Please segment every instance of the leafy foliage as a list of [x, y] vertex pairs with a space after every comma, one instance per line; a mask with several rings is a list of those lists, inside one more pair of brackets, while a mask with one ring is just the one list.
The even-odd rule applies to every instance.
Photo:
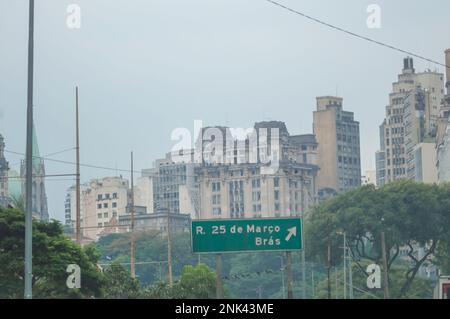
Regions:
[[[55, 221], [47, 223], [33, 220], [33, 293], [35, 298], [86, 298], [102, 295], [103, 277], [96, 265], [98, 255], [92, 249], [84, 250], [64, 236], [61, 225]], [[24, 219], [24, 213], [18, 210], [0, 208], [0, 265], [0, 298], [22, 298], [24, 285], [24, 238], [25, 232]], [[66, 269], [69, 264], [78, 264], [81, 269], [81, 289], [68, 289], [66, 285], [67, 275]]]
[[[394, 298], [401, 298], [409, 295], [415, 278], [421, 266], [431, 261], [437, 251], [438, 243], [443, 244], [439, 247], [445, 250], [449, 241], [450, 217], [450, 185], [440, 185], [442, 186], [421, 184], [408, 181], [401, 181], [389, 184], [383, 188], [377, 189], [373, 186], [365, 186], [341, 195], [313, 209], [308, 216], [306, 223], [306, 245], [309, 258], [322, 263], [326, 263], [327, 255], [327, 246], [331, 245], [332, 254], [331, 258], [333, 266], [339, 264], [342, 260], [343, 251], [342, 246], [342, 237], [339, 233], [345, 232], [349, 241], [352, 255], [358, 266], [358, 270], [365, 276], [365, 267], [358, 261], [362, 259], [381, 264], [381, 232], [385, 232], [388, 264], [388, 272]], [[404, 260], [403, 271], [399, 280], [391, 278], [393, 266]]]

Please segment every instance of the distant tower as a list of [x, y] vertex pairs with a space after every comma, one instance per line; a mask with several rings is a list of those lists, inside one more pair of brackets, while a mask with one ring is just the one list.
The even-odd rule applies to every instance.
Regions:
[[6, 207], [9, 203], [8, 190], [8, 173], [9, 167], [4, 155], [4, 151], [5, 145], [3, 136], [0, 133], [0, 206]]
[[[32, 163], [33, 161], [32, 169], [33, 167], [32, 200], [32, 209], [33, 217], [43, 221], [48, 221], [49, 219], [47, 202], [47, 198], [45, 188], [45, 169], [44, 160], [40, 156], [35, 126], [33, 129], [33, 158]], [[22, 187], [22, 193], [25, 194], [25, 182], [26, 170], [25, 161], [22, 161], [21, 167]]]

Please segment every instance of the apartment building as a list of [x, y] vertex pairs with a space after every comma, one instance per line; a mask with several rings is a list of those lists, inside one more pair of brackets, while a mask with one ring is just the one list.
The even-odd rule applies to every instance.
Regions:
[[[393, 89], [389, 96], [389, 104], [386, 108], [386, 116], [380, 128], [382, 132], [380, 136], [380, 153], [377, 153], [377, 180], [384, 180], [380, 185], [399, 179], [410, 179], [417, 180], [416, 172], [423, 170], [423, 168], [416, 168], [416, 163], [421, 162], [415, 156], [421, 153], [417, 151], [417, 145], [423, 143], [431, 144], [421, 149], [429, 149], [435, 142], [441, 110], [441, 104], [444, 99], [443, 80], [443, 74], [429, 70], [417, 74], [412, 57], [406, 57], [403, 62], [403, 71], [398, 76], [397, 82], [393, 83]], [[434, 164], [425, 170], [436, 169]], [[384, 163], [379, 163], [380, 157], [384, 157]], [[436, 172], [428, 175], [436, 176]]]
[[324, 190], [333, 190], [339, 193], [358, 187], [361, 183], [361, 168], [360, 141], [359, 122], [355, 121], [353, 112], [343, 111], [343, 98], [331, 96], [324, 96], [322, 97], [317, 97], [317, 109], [314, 114], [313, 132], [316, 138], [318, 144], [317, 155], [317, 164], [320, 168], [317, 178], [317, 184], [319, 191]]

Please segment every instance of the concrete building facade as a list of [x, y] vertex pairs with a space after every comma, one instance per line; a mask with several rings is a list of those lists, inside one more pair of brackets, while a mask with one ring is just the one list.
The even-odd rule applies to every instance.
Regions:
[[[162, 234], [163, 235], [167, 234], [167, 231], [169, 224], [171, 233], [190, 232], [190, 225], [191, 217], [189, 214], [171, 213], [166, 209], [163, 208], [153, 213], [135, 212], [135, 231], [154, 231]], [[130, 231], [131, 223], [131, 214], [127, 214], [125, 215], [119, 216], [119, 226], [122, 231]]]
[[105, 228], [114, 227], [114, 221], [117, 221], [119, 217], [127, 213], [127, 207], [129, 200], [129, 181], [121, 177], [104, 177], [106, 178], [92, 180], [87, 188], [83, 191], [81, 200], [83, 209], [82, 224], [82, 229], [83, 237], [87, 240], [96, 241]]
[[332, 189], [339, 193], [358, 187], [361, 183], [361, 166], [360, 145], [359, 122], [354, 120], [354, 112], [343, 111], [343, 99], [339, 97], [327, 96], [317, 98], [317, 109], [314, 113], [314, 122], [313, 124], [314, 132], [318, 145], [317, 157], [318, 159], [317, 164], [320, 168], [317, 179], [318, 189]]
[[[66, 195], [64, 204], [65, 214], [65, 225], [69, 227], [74, 231], [76, 226], [76, 186], [72, 186], [66, 190]], [[80, 197], [80, 217], [81, 225], [83, 224], [83, 218], [85, 209], [84, 204], [85, 202], [81, 200], [82, 197]], [[81, 195], [89, 188], [88, 184], [81, 184]]]
[[[145, 192], [146, 201], [141, 203], [141, 199], [138, 200], [143, 206], [148, 205], [148, 213], [155, 212], [159, 209], [168, 209], [171, 213], [180, 214], [188, 214], [195, 218], [196, 214], [196, 201], [197, 195], [195, 187], [195, 174], [194, 169], [197, 164], [188, 161], [184, 162], [174, 161], [173, 154], [168, 153], [164, 159], [155, 160], [154, 169], [147, 169], [142, 171], [142, 178], [138, 179], [141, 183], [137, 188], [140, 196]], [[145, 185], [143, 185], [141, 180], [145, 180]]]
[[[258, 153], [256, 162], [251, 161], [249, 136], [242, 141], [237, 141], [233, 144], [235, 148], [226, 150], [231, 154], [231, 160], [225, 163], [218, 163], [204, 162], [195, 169], [196, 180], [200, 201], [199, 219], [248, 218], [299, 216], [317, 200], [317, 194], [316, 179], [318, 168], [315, 163], [317, 159], [317, 143], [313, 135], [304, 135], [290, 136], [283, 122], [272, 121], [270, 122], [259, 122], [255, 124], [254, 128], [258, 135], [257, 144]], [[269, 132], [277, 131], [276, 144], [269, 135], [267, 143], [260, 132], [260, 128]], [[278, 163], [276, 170], [272, 167], [268, 169], [274, 159], [273, 154], [276, 154]], [[220, 130], [224, 136], [229, 135], [228, 128], [221, 127]], [[245, 150], [238, 150], [236, 145], [244, 145]], [[244, 158], [238, 159], [241, 154], [247, 154]], [[272, 161], [266, 161], [268, 157]]]
[[7, 162], [4, 154], [5, 144], [3, 136], [0, 133], [0, 206], [5, 207], [7, 207], [10, 202], [9, 196], [8, 185], [8, 176], [9, 166], [8, 162]]
[[442, 105], [441, 112], [438, 124], [438, 132], [436, 141], [437, 145], [437, 157], [438, 179], [439, 182], [450, 182], [450, 49], [445, 51], [446, 63], [447, 66], [446, 71], [446, 94], [443, 101]]
[[[377, 160], [379, 179], [383, 174], [385, 184], [400, 179], [417, 179], [415, 173], [424, 169], [414, 167], [420, 161], [414, 157], [419, 154], [416, 146], [421, 143], [433, 143], [437, 133], [442, 101], [444, 97], [443, 84], [443, 74], [429, 70], [421, 73], [416, 73], [412, 57], [406, 57], [404, 61], [402, 73], [398, 75], [398, 81], [393, 84], [393, 89], [389, 96], [389, 104], [386, 108], [386, 116], [381, 126], [380, 143], [380, 151], [384, 154], [377, 153]], [[431, 165], [426, 171], [435, 169], [435, 165]], [[384, 156], [384, 164], [379, 163], [380, 158]]]

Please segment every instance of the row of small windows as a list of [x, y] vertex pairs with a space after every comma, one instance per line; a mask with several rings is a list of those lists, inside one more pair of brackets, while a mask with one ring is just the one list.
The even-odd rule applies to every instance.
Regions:
[[[100, 202], [98, 205], [97, 203], [97, 208], [100, 209], [104, 208], [108, 208], [108, 203], [103, 203], [103, 206]], [[116, 208], [117, 206], [117, 202], [113, 202], [112, 205], [113, 208]]]
[[401, 97], [399, 98], [393, 98], [392, 100], [392, 104], [395, 105], [403, 104], [403, 98]]
[[[404, 132], [404, 127], [394, 127], [392, 128], [391, 129], [391, 133], [394, 134], [403, 134]], [[387, 128], [386, 131], [386, 135], [389, 136], [389, 128]]]
[[[98, 194], [98, 198], [97, 198], [99, 201], [103, 200], [107, 200], [111, 199], [111, 194], [107, 193], [109, 194]], [[113, 193], [112, 195], [112, 199], [116, 199], [118, 198], [118, 194], [117, 193]]]
[[[107, 212], [103, 213], [98, 213], [97, 216], [99, 219], [104, 218], [109, 218], [109, 213]], [[112, 214], [112, 217], [117, 217], [117, 212], [114, 211]]]
[[359, 138], [358, 136], [354, 136], [342, 134], [337, 134], [337, 139], [338, 141], [342, 141], [344, 142], [358, 144], [359, 142]]
[[339, 181], [340, 186], [345, 187], [359, 186], [361, 182], [361, 181], [357, 179], [347, 178], [340, 178]]
[[343, 156], [338, 156], [338, 162], [341, 163], [352, 165], [359, 165], [360, 163], [360, 159], [355, 157], [355, 158]]
[[357, 133], [359, 132], [359, 128], [358, 125], [353, 125], [337, 124], [337, 131], [346, 131], [352, 133]]
[[[405, 158], [401, 157], [403, 158], [396, 158], [392, 159], [392, 164], [395, 165], [404, 165], [405, 163]], [[391, 161], [389, 158], [387, 161], [387, 165], [391, 165]]]
[[349, 152], [359, 154], [360, 152], [360, 148], [356, 146], [350, 146], [342, 145], [338, 145], [338, 151], [343, 152]]
[[[392, 144], [396, 145], [397, 144], [403, 144], [404, 142], [404, 137], [399, 137], [395, 138], [392, 138]], [[390, 140], [388, 137], [386, 140], [386, 145], [389, 146], [390, 144]]]
[[[394, 169], [393, 170], [393, 174], [394, 176], [398, 176], [405, 175], [406, 173], [406, 169], [404, 168], [396, 168]], [[387, 175], [390, 176], [391, 176], [391, 171], [389, 168], [388, 171]]]
[[399, 115], [394, 116], [390, 117], [389, 122], [389, 124], [393, 124], [393, 123], [397, 124], [399, 123], [403, 123], [403, 116]]

